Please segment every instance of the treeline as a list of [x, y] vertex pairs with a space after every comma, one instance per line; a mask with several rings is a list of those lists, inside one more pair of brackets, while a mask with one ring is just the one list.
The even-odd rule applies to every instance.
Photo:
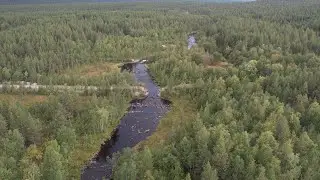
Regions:
[[[0, 66], [0, 81], [20, 80], [36, 82], [49, 81], [47, 77], [84, 64], [106, 61], [114, 61], [118, 62], [133, 58], [137, 58], [150, 55], [158, 51], [162, 44], [175, 43], [184, 43], [185, 36], [192, 31], [201, 30], [206, 36], [199, 35], [200, 40], [207, 45], [206, 49], [210, 51], [217, 46], [224, 57], [231, 56], [239, 56], [234, 52], [227, 52], [231, 49], [235, 51], [236, 47], [239, 52], [244, 45], [249, 51], [253, 47], [271, 44], [274, 48], [279, 47], [292, 54], [313, 52], [319, 54], [320, 45], [317, 36], [318, 30], [317, 24], [318, 14], [310, 11], [310, 7], [315, 11], [319, 5], [296, 7], [288, 6], [288, 10], [280, 10], [278, 15], [289, 20], [274, 19], [273, 6], [263, 7], [255, 4], [235, 5], [238, 9], [232, 12], [230, 5], [219, 6], [209, 12], [210, 16], [202, 15], [185, 6], [178, 7], [178, 11], [171, 11], [169, 7], [163, 11], [132, 11], [114, 12], [82, 11], [72, 14], [59, 12], [46, 14], [42, 12], [12, 15], [6, 13], [0, 14]], [[286, 26], [279, 26], [279, 24], [256, 20], [261, 18], [281, 23], [288, 22]], [[297, 29], [294, 25], [304, 26], [305, 19], [309, 19], [311, 24], [305, 24], [306, 29]], [[240, 20], [230, 17], [230, 16], [240, 14], [246, 18]], [[214, 15], [225, 11], [228, 16], [224, 18]], [[247, 18], [247, 15], [261, 13], [254, 18]], [[200, 5], [198, 11], [207, 10]], [[296, 15], [296, 11], [301, 12]]]
[[[187, 26], [183, 23], [189, 19], [180, 15], [181, 21], [176, 21], [175, 15], [167, 16], [152, 12], [141, 12], [137, 13], [131, 12], [120, 13], [114, 12], [109, 12], [105, 13], [89, 13], [68, 15], [62, 14], [58, 14], [54, 16], [29, 15], [37, 20], [30, 20], [30, 23], [25, 24], [25, 16], [16, 18], [12, 24], [4, 22], [2, 31], [0, 31], [1, 48], [0, 53], [0, 64], [1, 68], [0, 79], [3, 81], [14, 81], [21, 80], [41, 83], [62, 72], [66, 69], [70, 69], [85, 64], [108, 61], [119, 62], [129, 59], [142, 57], [151, 54], [159, 49], [161, 42], [165, 43], [167, 42], [171, 43], [182, 36], [184, 32], [175, 35], [176, 27]], [[3, 18], [12, 19], [8, 15]]]

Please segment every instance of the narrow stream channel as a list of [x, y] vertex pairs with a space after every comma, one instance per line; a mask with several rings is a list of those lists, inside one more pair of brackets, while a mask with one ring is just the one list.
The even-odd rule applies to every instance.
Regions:
[[109, 141], [106, 141], [104, 145], [102, 145], [100, 150], [96, 157], [92, 161], [90, 165], [84, 169], [81, 175], [81, 180], [102, 180], [102, 178], [110, 179], [112, 174], [112, 164], [111, 160], [112, 154], [121, 150], [127, 147], [132, 147], [141, 141], [145, 140], [149, 136], [155, 131], [160, 119], [169, 111], [169, 102], [164, 100], [160, 98], [160, 88], [153, 81], [147, 70], [146, 65], [139, 63], [133, 65], [133, 72], [135, 77], [138, 82], [142, 82], [149, 91], [149, 95], [145, 99], [141, 100], [135, 100], [131, 102], [131, 106], [129, 110], [121, 120], [112, 137]]

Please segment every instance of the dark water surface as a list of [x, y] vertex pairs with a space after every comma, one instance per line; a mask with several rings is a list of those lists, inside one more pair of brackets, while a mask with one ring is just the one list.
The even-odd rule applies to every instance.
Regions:
[[112, 169], [112, 165], [111, 158], [113, 153], [120, 151], [126, 147], [132, 147], [141, 141], [145, 140], [149, 136], [155, 131], [160, 119], [169, 111], [169, 102], [164, 100], [159, 97], [160, 89], [153, 81], [146, 68], [144, 64], [137, 63], [132, 67], [135, 77], [138, 82], [142, 82], [149, 91], [149, 95], [145, 99], [141, 100], [135, 100], [131, 102], [131, 106], [127, 114], [121, 119], [120, 123], [114, 132], [112, 138], [103, 145], [101, 147], [100, 151], [89, 166], [84, 169], [80, 179], [85, 180], [100, 180], [104, 177], [109, 178], [111, 177]]

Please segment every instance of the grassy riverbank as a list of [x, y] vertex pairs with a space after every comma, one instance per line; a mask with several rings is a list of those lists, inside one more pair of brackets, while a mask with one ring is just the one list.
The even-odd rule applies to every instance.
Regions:
[[[94, 156], [100, 151], [101, 145], [111, 138], [113, 131], [118, 125], [120, 122], [121, 118], [119, 117], [118, 119], [114, 120], [112, 124], [108, 126], [104, 133], [98, 133], [90, 135], [86, 135], [79, 138], [78, 142], [75, 146], [74, 150], [71, 152], [69, 157], [67, 161], [68, 166], [67, 164], [69, 174], [68, 179], [71, 179], [75, 180], [80, 179], [81, 174], [81, 170], [87, 165], [88, 165]], [[126, 109], [125, 111], [124, 109], [122, 114], [126, 114]], [[129, 107], [130, 106], [129, 101], [127, 107]]]
[[195, 119], [196, 115], [196, 109], [193, 104], [193, 103], [188, 100], [176, 97], [171, 97], [173, 98], [167, 98], [172, 102], [170, 111], [161, 119], [158, 126], [156, 131], [144, 141], [141, 142], [133, 149], [140, 150], [146, 147], [151, 148], [155, 148], [159, 147], [165, 143], [165, 142], [179, 127], [183, 127], [182, 124], [185, 124], [190, 122]]
[[110, 127], [105, 131], [107, 132], [91, 135], [81, 137], [74, 149], [70, 154], [70, 158], [69, 156], [67, 165], [69, 174], [68, 179], [73, 179], [75, 180], [80, 179], [81, 173], [82, 168], [86, 166], [95, 155], [95, 154], [99, 152], [101, 144], [102, 144], [111, 137], [112, 133], [112, 131], [117, 125]]

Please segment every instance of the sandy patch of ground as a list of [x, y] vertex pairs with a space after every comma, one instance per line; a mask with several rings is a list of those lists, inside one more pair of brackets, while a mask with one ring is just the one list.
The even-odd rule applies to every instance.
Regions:
[[46, 101], [48, 98], [48, 96], [40, 95], [22, 95], [4, 94], [0, 94], [0, 101], [6, 101], [10, 103], [14, 103], [19, 102], [20, 104], [28, 106], [33, 104]]

